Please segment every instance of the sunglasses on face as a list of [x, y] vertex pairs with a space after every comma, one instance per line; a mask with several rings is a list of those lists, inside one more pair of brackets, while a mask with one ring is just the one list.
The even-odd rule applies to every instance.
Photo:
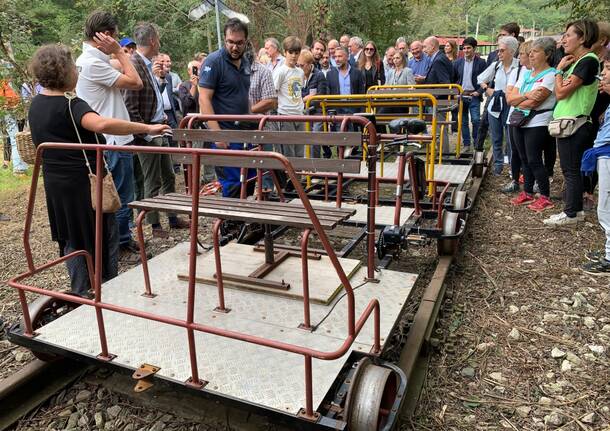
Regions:
[[365, 51], [375, 51], [375, 48], [372, 48], [369, 47], [365, 48]]

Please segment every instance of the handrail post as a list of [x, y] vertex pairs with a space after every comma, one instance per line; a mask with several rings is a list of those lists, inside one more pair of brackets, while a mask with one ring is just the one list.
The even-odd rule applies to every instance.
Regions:
[[[198, 215], [199, 203], [200, 171], [201, 167], [200, 160], [200, 154], [196, 151], [191, 152], [193, 162], [191, 172], [191, 182], [194, 191], [191, 195], [191, 216], [190, 233], [189, 256], [189, 271], [187, 301], [187, 305], [186, 322], [187, 326], [193, 323], [194, 319], [195, 297], [196, 299], [195, 290], [197, 263], [197, 251]], [[191, 377], [187, 383], [191, 386], [200, 387], [204, 385], [199, 379], [196, 346], [193, 328], [187, 328], [187, 336], [191, 369]]]
[[224, 284], [222, 274], [222, 268], [220, 250], [220, 244], [219, 233], [223, 220], [218, 218], [214, 222], [212, 231], [213, 241], [213, 247], [215, 260], [216, 280], [218, 292], [218, 306], [213, 310], [219, 312], [228, 313], [230, 310], [225, 307], [224, 290]]
[[302, 235], [301, 242], [302, 277], [304, 310], [304, 322], [298, 327], [307, 330], [311, 330], [310, 311], [309, 283], [308, 270], [308, 242], [311, 231], [311, 229], [305, 229]]
[[[102, 252], [103, 224], [103, 209], [102, 205], [103, 199], [103, 188], [104, 166], [103, 151], [99, 146], [96, 150], [96, 175], [97, 179], [96, 183], [95, 208], [95, 258], [94, 281], [94, 304], [98, 327], [100, 338], [101, 352], [98, 356], [98, 359], [110, 361], [114, 357], [109, 354], [102, 310], [99, 305], [101, 300]], [[89, 266], [88, 271], [92, 270]]]

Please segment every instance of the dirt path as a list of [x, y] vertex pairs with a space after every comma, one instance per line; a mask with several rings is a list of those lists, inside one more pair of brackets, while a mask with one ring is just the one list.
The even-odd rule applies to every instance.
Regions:
[[[444, 340], [430, 362], [430, 370], [415, 418], [405, 429], [422, 430], [471, 430], [486, 429], [539, 430], [548, 429], [577, 430], [610, 430], [610, 370], [608, 356], [610, 345], [610, 279], [603, 277], [594, 278], [578, 270], [586, 251], [603, 247], [602, 234], [593, 211], [587, 214], [587, 222], [576, 228], [549, 229], [542, 224], [543, 216], [510, 205], [507, 198], [497, 191], [505, 178], [488, 177], [479, 200], [447, 287], [453, 291], [453, 311], [443, 315], [440, 324]], [[562, 183], [555, 180], [551, 192], [559, 197]]]

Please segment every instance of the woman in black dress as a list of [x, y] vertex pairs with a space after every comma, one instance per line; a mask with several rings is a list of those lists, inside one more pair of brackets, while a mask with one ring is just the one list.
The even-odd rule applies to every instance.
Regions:
[[371, 86], [384, 85], [386, 81], [382, 62], [376, 46], [373, 41], [368, 41], [365, 45], [363, 52], [360, 56], [358, 62], [358, 68], [363, 71], [365, 78], [365, 87], [367, 91]]
[[[158, 135], [168, 131], [169, 125], [148, 125], [98, 116], [86, 102], [71, 95], [77, 83], [78, 73], [69, 48], [59, 45], [47, 45], [38, 49], [32, 59], [31, 68], [35, 77], [45, 89], [33, 98], [28, 117], [33, 141], [36, 146], [45, 142], [79, 143], [79, 139], [75, 129], [75, 124], [83, 143], [105, 143], [102, 133], [117, 135], [138, 133]], [[42, 165], [46, 200], [52, 239], [58, 243], [61, 257], [76, 250], [86, 250], [94, 259], [95, 243], [95, 213], [92, 206], [87, 166], [84, 153], [80, 150], [53, 149], [43, 152]], [[103, 259], [102, 279], [107, 280], [117, 275], [118, 265], [118, 231], [113, 214], [104, 214], [103, 235]], [[67, 266], [71, 281], [71, 292], [80, 296], [90, 296], [89, 276], [84, 257], [80, 256], [67, 260]], [[87, 158], [94, 173], [96, 169], [95, 151], [87, 151]]]

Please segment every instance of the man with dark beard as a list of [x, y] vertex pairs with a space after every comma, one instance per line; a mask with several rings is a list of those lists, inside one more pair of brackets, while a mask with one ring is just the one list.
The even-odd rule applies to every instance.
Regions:
[[[224, 27], [225, 46], [209, 55], [202, 66], [199, 82], [199, 101], [201, 114], [217, 114], [237, 115], [249, 114], [250, 63], [244, 56], [248, 34], [248, 26], [237, 19], [229, 19]], [[239, 197], [240, 183], [240, 169], [233, 167], [216, 167], [216, 174], [223, 187], [223, 197]], [[208, 127], [213, 130], [228, 129], [236, 129], [236, 125], [230, 121], [226, 122], [208, 121]], [[212, 147], [226, 149], [243, 149], [242, 143], [215, 142]]]

